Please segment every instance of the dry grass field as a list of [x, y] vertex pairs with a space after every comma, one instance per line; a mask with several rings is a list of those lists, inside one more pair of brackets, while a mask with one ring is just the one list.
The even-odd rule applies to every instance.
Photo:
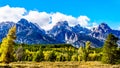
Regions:
[[67, 62], [14, 62], [7, 64], [0, 64], [0, 68], [120, 68], [120, 65], [115, 65], [105, 64], [100, 63], [102, 62], [94, 61], [84, 62], [72, 61], [68, 62], [70, 61], [65, 61]]

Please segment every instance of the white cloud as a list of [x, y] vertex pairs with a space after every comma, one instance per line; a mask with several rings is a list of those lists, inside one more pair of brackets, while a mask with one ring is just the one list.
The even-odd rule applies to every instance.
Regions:
[[[28, 15], [24, 16], [24, 18], [31, 22], [36, 23], [42, 28], [46, 30], [48, 30], [52, 28], [55, 24], [61, 21], [68, 21], [70, 26], [75, 26], [77, 23], [78, 25], [77, 20], [76, 18], [69, 15], [66, 15], [58, 12], [54, 13], [38, 12], [39, 11], [29, 11]], [[50, 23], [48, 22], [53, 21]], [[50, 19], [50, 17], [51, 17], [51, 18]]]
[[99, 25], [95, 22], [93, 22], [92, 25], [94, 27], [98, 26]]
[[99, 26], [96, 22], [93, 22], [88, 24], [89, 26], [85, 27], [89, 29], [95, 28]]
[[[78, 24], [79, 24], [84, 27], [89, 27], [89, 23], [90, 19], [86, 16], [79, 16], [78, 18], [74, 17], [71, 15], [69, 15], [63, 14], [59, 12], [53, 13], [48, 13], [44, 12], [34, 11], [30, 10], [32, 11], [28, 11], [24, 8], [18, 7], [10, 7], [9, 5], [5, 5], [7, 6], [0, 7], [0, 22], [9, 21], [17, 22], [18, 21], [22, 18], [24, 18], [31, 22], [36, 23], [42, 28], [46, 30], [48, 30], [52, 28], [57, 22], [64, 21], [68, 21], [68, 22], [70, 26], [74, 26]], [[28, 14], [25, 15], [26, 11]], [[52, 21], [52, 23], [48, 23], [50, 22]], [[93, 25], [95, 25], [94, 22]]]
[[17, 22], [21, 17], [22, 19], [23, 14], [27, 11], [23, 8], [17, 7], [10, 7], [9, 5], [5, 5], [7, 6], [0, 7], [0, 22], [10, 21]]
[[81, 26], [86, 27], [90, 24], [88, 22], [91, 20], [86, 16], [79, 16], [77, 20]]
[[118, 30], [120, 30], [120, 27], [118, 27]]
[[24, 16], [24, 18], [31, 22], [36, 23], [42, 28], [46, 29], [45, 26], [47, 27], [48, 24], [49, 26], [50, 18], [50, 14], [49, 14], [45, 12], [31, 11], [27, 14], [29, 15]]
[[70, 15], [66, 15], [58, 12], [51, 14], [52, 18], [52, 23], [55, 24], [58, 22], [63, 21], [68, 21], [70, 26], [74, 26], [74, 25], [78, 24], [77, 21], [78, 20], [74, 17]]

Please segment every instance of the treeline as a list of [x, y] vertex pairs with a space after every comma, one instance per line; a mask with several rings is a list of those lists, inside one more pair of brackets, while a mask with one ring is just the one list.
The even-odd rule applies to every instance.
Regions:
[[91, 42], [87, 41], [84, 47], [76, 48], [69, 44], [53, 44], [41, 45], [33, 44], [35, 45], [19, 44], [15, 44], [14, 40], [16, 39], [16, 34], [15, 36], [16, 31], [16, 27], [15, 26], [11, 28], [8, 33], [6, 37], [4, 38], [3, 38], [0, 48], [0, 62], [5, 63], [7, 63], [15, 61], [33, 61], [37, 62], [46, 61], [53, 61], [51, 62], [56, 61], [102, 61], [104, 63], [112, 64], [116, 64], [120, 63], [120, 49], [117, 44], [118, 38], [113, 35], [114, 34], [109, 34], [107, 38], [104, 43], [103, 47], [101, 48], [92, 48], [91, 45], [92, 45]]
[[88, 40], [88, 42], [86, 42], [86, 46], [84, 47], [76, 48], [69, 44], [57, 44], [41, 45], [33, 45], [21, 44], [17, 44], [15, 47], [16, 62], [17, 61], [38, 61], [36, 62], [43, 61], [93, 61], [95, 60], [100, 61], [101, 57], [101, 53], [99, 52], [101, 52], [101, 48], [93, 48], [89, 47], [91, 46], [91, 44]]
[[76, 48], [69, 44], [57, 44], [43, 45], [34, 45], [20, 44], [21, 45], [16, 45], [15, 50], [16, 60], [19, 61], [38, 61], [36, 62], [43, 61], [71, 61], [71, 58], [73, 54], [77, 53], [78, 48]]

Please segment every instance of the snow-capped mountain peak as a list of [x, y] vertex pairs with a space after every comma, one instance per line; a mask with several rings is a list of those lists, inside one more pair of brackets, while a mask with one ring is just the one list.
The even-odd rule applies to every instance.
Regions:
[[56, 24], [52, 29], [46, 32], [45, 31], [45, 30], [41, 28], [35, 23], [30, 22], [25, 19], [22, 19], [16, 23], [12, 22], [4, 22], [0, 23], [0, 40], [1, 42], [2, 38], [4, 38], [8, 31], [12, 26], [16, 25], [17, 29], [17, 34], [16, 32], [17, 37], [16, 42], [18, 43], [35, 44], [58, 44], [62, 43], [71, 44], [76, 47], [83, 46], [84, 46], [86, 41], [90, 41], [93, 45], [93, 47], [100, 47], [102, 46], [104, 41], [109, 33], [112, 33], [119, 38], [120, 38], [120, 31], [116, 30], [112, 30], [107, 24], [103, 23], [102, 23], [97, 27], [92, 29], [92, 31], [86, 28], [80, 26], [79, 24], [73, 27], [71, 27], [69, 26], [69, 22], [65, 21], [61, 21], [57, 23]]
[[103, 33], [106, 32], [108, 32], [112, 30], [106, 23], [102, 23], [97, 27], [93, 28], [92, 31], [94, 31], [99, 32], [99, 31]]

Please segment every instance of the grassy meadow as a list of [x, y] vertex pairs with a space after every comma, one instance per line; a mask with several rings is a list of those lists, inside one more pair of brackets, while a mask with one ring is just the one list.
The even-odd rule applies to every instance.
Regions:
[[[99, 59], [95, 59], [95, 62], [94, 60], [90, 61], [82, 61], [77, 59], [73, 60], [71, 60], [72, 59], [72, 55], [76, 54], [77, 52], [78, 54], [79, 48], [76, 48], [69, 44], [64, 44], [50, 45], [52, 44], [48, 45], [32, 45], [20, 44], [16, 44], [15, 47], [15, 51], [16, 51], [22, 46], [23, 51], [26, 52], [26, 50], [26, 49], [29, 50], [28, 56], [27, 53], [25, 53], [25, 56], [31, 59], [28, 59], [24, 59], [20, 61], [16, 60], [18, 61], [11, 62], [8, 64], [6, 64], [0, 63], [0, 68], [120, 68], [120, 64], [115, 65], [107, 64], [103, 64]], [[55, 58], [53, 59], [56, 59], [55, 61], [45, 60], [45, 59], [42, 61], [38, 62], [31, 60], [32, 57], [33, 60], [34, 57], [33, 56], [35, 55], [36, 51], [40, 50], [38, 49], [42, 49], [44, 55], [48, 52], [49, 54], [49, 51], [55, 51], [55, 55], [57, 55], [56, 57], [60, 55], [57, 54], [62, 54], [60, 53], [67, 55], [65, 54], [69, 53], [71, 54], [70, 59], [70, 60], [65, 60], [66, 59], [60, 60], [58, 60]], [[101, 53], [101, 48], [92, 48], [90, 51], [92, 54], [95, 50], [98, 55], [100, 51]], [[63, 56], [63, 57], [68, 58], [67, 56]], [[24, 56], [21, 58], [25, 58]], [[89, 56], [88, 58], [90, 58]]]
[[81, 61], [83, 62], [73, 61], [58, 62], [31, 62], [25, 61], [27, 62], [23, 61], [25, 62], [12, 62], [8, 64], [2, 64], [1, 62], [0, 67], [1, 68], [120, 68], [120, 65], [114, 65], [108, 64], [104, 64], [100, 62], [96, 61], [89, 61], [85, 62]]

